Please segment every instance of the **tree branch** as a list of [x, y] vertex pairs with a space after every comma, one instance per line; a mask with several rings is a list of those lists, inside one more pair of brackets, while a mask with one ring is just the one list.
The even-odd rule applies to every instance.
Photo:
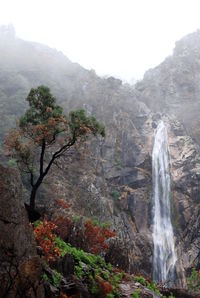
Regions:
[[46, 145], [45, 137], [44, 139], [43, 137], [42, 141], [42, 145], [40, 159], [40, 176], [44, 175], [43, 174], [43, 169], [44, 161], [44, 157]]

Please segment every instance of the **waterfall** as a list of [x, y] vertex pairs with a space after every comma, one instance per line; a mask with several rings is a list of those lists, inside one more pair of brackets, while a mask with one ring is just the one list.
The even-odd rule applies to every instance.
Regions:
[[158, 125], [155, 133], [155, 137], [152, 155], [152, 164], [153, 186], [153, 243], [154, 247], [153, 254], [153, 277], [155, 282], [162, 282], [166, 286], [172, 286], [174, 282], [175, 264], [177, 259], [175, 252], [174, 238], [173, 229], [171, 221], [170, 202], [170, 178], [169, 165], [168, 150], [167, 131], [163, 121], [160, 121]]

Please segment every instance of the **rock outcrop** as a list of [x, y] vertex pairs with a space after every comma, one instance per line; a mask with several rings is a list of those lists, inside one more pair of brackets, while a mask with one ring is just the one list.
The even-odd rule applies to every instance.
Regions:
[[24, 207], [24, 203], [22, 195], [22, 186], [18, 171], [6, 168], [0, 165], [0, 246], [0, 297], [5, 298], [21, 297], [40, 298], [44, 297], [44, 289], [42, 284], [40, 284], [42, 271], [41, 267], [40, 260], [36, 253], [36, 244], [33, 235], [32, 228], [29, 224], [26, 212]]

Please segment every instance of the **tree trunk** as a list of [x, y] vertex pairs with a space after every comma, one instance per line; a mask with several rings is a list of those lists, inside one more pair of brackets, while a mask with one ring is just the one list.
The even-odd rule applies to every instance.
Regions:
[[33, 211], [35, 208], [35, 202], [36, 194], [38, 189], [42, 183], [43, 180], [45, 176], [44, 173], [42, 176], [40, 175], [37, 181], [32, 187], [30, 198], [30, 207]]
[[39, 186], [37, 187], [38, 186], [33, 186], [35, 187], [32, 187], [30, 198], [30, 207], [33, 211], [35, 208], [35, 201], [36, 193]]

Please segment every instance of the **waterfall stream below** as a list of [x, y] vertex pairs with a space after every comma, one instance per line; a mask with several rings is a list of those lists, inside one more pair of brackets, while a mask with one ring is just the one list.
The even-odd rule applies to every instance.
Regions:
[[155, 136], [153, 149], [152, 156], [152, 167], [153, 189], [153, 244], [154, 248], [153, 251], [153, 277], [154, 281], [158, 283], [163, 283], [167, 287], [173, 285], [175, 277], [175, 266], [177, 258], [175, 251], [174, 236], [172, 224], [171, 219], [171, 202], [170, 198], [171, 194], [170, 185], [169, 153], [168, 146], [168, 140], [167, 131], [163, 121], [160, 121], [155, 132]]

